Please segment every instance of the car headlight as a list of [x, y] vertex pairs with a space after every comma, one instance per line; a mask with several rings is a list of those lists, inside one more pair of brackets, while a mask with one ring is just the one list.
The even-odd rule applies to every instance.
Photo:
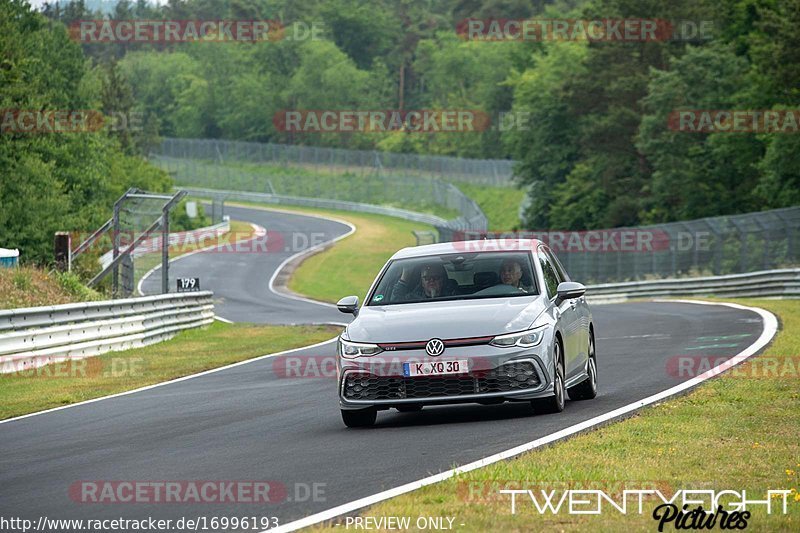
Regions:
[[544, 329], [540, 328], [535, 330], [530, 330], [496, 336], [490, 343], [491, 345], [499, 347], [519, 347], [528, 348], [539, 344], [544, 336]]
[[339, 339], [340, 345], [340, 352], [344, 358], [351, 359], [366, 356], [373, 356], [383, 351], [378, 345], [374, 344], [352, 342], [341, 339]]

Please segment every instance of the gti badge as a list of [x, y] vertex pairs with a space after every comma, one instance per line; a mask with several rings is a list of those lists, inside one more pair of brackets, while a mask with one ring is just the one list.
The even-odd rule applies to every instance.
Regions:
[[429, 340], [426, 344], [425, 349], [426, 353], [430, 356], [438, 356], [442, 354], [444, 350], [444, 345], [443, 341], [437, 338]]

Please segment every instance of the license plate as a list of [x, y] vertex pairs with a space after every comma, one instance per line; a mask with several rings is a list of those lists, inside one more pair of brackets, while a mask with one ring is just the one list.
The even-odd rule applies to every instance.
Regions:
[[450, 361], [444, 361], [412, 363], [403, 363], [404, 377], [438, 375], [461, 374], [468, 372], [468, 360], [452, 360]]

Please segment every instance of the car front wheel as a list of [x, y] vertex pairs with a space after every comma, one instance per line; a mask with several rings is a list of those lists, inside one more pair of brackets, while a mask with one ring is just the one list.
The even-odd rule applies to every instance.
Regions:
[[568, 393], [571, 400], [586, 400], [595, 398], [597, 395], [597, 371], [595, 351], [595, 345], [593, 333], [590, 332], [589, 343], [589, 355], [587, 365], [587, 378], [580, 383], [568, 389]]
[[555, 376], [554, 374], [554, 395], [549, 397], [536, 399], [532, 400], [532, 406], [537, 413], [557, 413], [563, 411], [565, 404], [565, 400], [566, 392], [564, 386], [564, 362], [561, 341], [557, 340], [554, 346]]

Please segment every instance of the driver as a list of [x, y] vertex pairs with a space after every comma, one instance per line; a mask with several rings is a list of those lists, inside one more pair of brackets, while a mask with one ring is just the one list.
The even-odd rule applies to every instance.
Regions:
[[411, 268], [404, 268], [401, 277], [396, 284], [392, 292], [392, 301], [411, 301], [431, 299], [443, 296], [452, 296], [454, 292], [447, 284], [448, 278], [446, 271], [443, 265], [430, 263], [423, 266], [420, 273], [420, 283], [412, 288], [411, 277]]
[[520, 262], [515, 259], [505, 259], [501, 265], [499, 273], [500, 282], [506, 285], [510, 285], [524, 291], [526, 289], [521, 285], [522, 271], [522, 267]]

